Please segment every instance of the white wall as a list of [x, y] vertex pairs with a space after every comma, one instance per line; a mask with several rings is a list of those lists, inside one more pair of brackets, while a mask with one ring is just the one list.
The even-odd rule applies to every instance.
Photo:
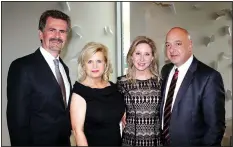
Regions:
[[[82, 36], [82, 38], [80, 39], [73, 37], [70, 42], [70, 43], [67, 48], [67, 52], [65, 56], [64, 55], [64, 60], [70, 68], [70, 75], [73, 83], [76, 79], [77, 71], [77, 63], [74, 61], [78, 58], [72, 58], [78, 54], [87, 42], [92, 41], [100, 42], [104, 44], [109, 48], [111, 63], [113, 64], [114, 70], [113, 74], [111, 76], [111, 80], [114, 81], [116, 80], [116, 55], [115, 57], [116, 49], [115, 39], [116, 40], [115, 34], [116, 36], [115, 15], [115, 3], [113, 2], [69, 2], [70, 4], [71, 11], [67, 11], [72, 20], [72, 26], [77, 25], [81, 27], [80, 31], [79, 31]], [[110, 34], [106, 35], [104, 31], [104, 26], [110, 26], [111, 30], [113, 31], [113, 35]]]
[[[38, 36], [38, 24], [40, 15], [47, 9], [55, 9], [62, 10], [62, 8], [58, 2], [2, 2], [2, 146], [9, 146], [10, 144], [8, 130], [6, 120], [6, 103], [7, 105], [6, 90], [7, 74], [11, 62], [17, 58], [31, 53], [33, 52], [40, 46], [40, 42]], [[116, 76], [116, 59], [115, 52], [116, 54], [115, 41], [116, 40], [115, 33], [115, 2], [69, 2], [71, 11], [63, 10], [71, 17], [72, 25], [80, 25], [83, 38], [79, 39], [72, 37], [69, 45], [62, 53], [62, 57], [67, 65], [69, 66], [71, 79], [73, 84], [76, 79], [77, 71], [77, 65], [75, 61], [71, 59], [77, 55], [84, 45], [89, 41], [95, 41], [100, 42], [104, 44], [109, 48], [110, 52], [110, 56], [113, 66], [114, 73], [112, 75], [111, 80], [115, 82]], [[114, 34], [112, 35], [104, 35], [104, 26], [110, 26]]]
[[[131, 38], [130, 36], [131, 42], [137, 35], [145, 35], [151, 37], [156, 43], [159, 52], [160, 70], [164, 64], [165, 57], [164, 56], [164, 44], [166, 33], [173, 27], [177, 26], [181, 27], [186, 28], [189, 32], [193, 41], [194, 46], [193, 50], [196, 57], [203, 62], [209, 65], [213, 61], [217, 61], [218, 57], [221, 52], [225, 52], [227, 54], [231, 54], [231, 60], [222, 59], [219, 63], [219, 70], [223, 78], [224, 84], [226, 89], [232, 90], [232, 49], [232, 44], [228, 42], [233, 38], [229, 36], [223, 36], [221, 32], [221, 28], [226, 25], [232, 26], [232, 19], [226, 18], [228, 17], [223, 17], [218, 20], [213, 20], [212, 15], [213, 13], [223, 9], [232, 9], [232, 2], [196, 2], [200, 9], [198, 10], [192, 9], [192, 5], [195, 2], [175, 2], [176, 14], [172, 12], [169, 8], [162, 7], [155, 4], [151, 2], [131, 2], [130, 7], [130, 16], [131, 14], [130, 23], [131, 31], [130, 29]], [[203, 43], [203, 38], [206, 36], [210, 36], [215, 34], [215, 42], [211, 44], [207, 48]], [[232, 100], [225, 102], [226, 110], [226, 117], [227, 119], [232, 117]]]

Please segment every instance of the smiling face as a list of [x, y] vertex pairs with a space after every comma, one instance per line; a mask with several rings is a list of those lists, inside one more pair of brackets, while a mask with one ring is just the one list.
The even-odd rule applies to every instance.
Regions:
[[105, 65], [106, 65], [103, 53], [99, 51], [100, 52], [97, 52], [90, 57], [86, 62], [85, 60], [85, 69], [87, 76], [87, 78], [96, 79], [101, 79], [103, 76], [105, 69]]
[[185, 63], [189, 58], [192, 54], [192, 42], [189, 38], [188, 34], [186, 31], [179, 28], [174, 28], [169, 31], [166, 38], [166, 44], [165, 42], [166, 49], [166, 53], [169, 60], [178, 67]]
[[50, 17], [48, 17], [45, 27], [43, 31], [40, 30], [39, 33], [40, 40], [42, 40], [42, 47], [54, 56], [56, 57], [60, 52], [64, 46], [66, 42], [67, 38], [67, 35], [68, 25], [66, 21], [61, 19], [57, 19]]
[[150, 46], [146, 43], [141, 43], [137, 45], [134, 52], [133, 51], [132, 58], [133, 64], [136, 69], [136, 70], [141, 71], [149, 70], [149, 67], [153, 59], [152, 50]]

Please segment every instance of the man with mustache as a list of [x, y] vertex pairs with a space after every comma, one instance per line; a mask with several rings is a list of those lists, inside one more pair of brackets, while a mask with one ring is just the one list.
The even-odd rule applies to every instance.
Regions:
[[43, 145], [64, 146], [70, 146], [70, 142], [69, 138], [71, 133], [71, 128], [69, 112], [69, 106], [71, 89], [71, 85], [68, 68], [61, 59], [59, 55], [67, 40], [68, 33], [71, 25], [70, 17], [62, 12], [57, 10], [46, 10], [41, 16], [39, 22], [39, 37], [42, 45], [32, 54], [19, 58], [12, 62], [9, 69], [7, 81], [7, 120], [11, 144], [13, 146], [39, 146]]
[[220, 73], [201, 62], [193, 55], [192, 50], [193, 48], [192, 41], [189, 34], [185, 29], [178, 27], [174, 27], [167, 33], [165, 47], [166, 45], [166, 53], [168, 58], [172, 63], [164, 65], [161, 72], [163, 77], [162, 90], [162, 102], [160, 112], [160, 117], [162, 121], [162, 128], [163, 144], [166, 146], [211, 146], [209, 145], [217, 146], [221, 146], [221, 142], [225, 129], [225, 97], [223, 81]]

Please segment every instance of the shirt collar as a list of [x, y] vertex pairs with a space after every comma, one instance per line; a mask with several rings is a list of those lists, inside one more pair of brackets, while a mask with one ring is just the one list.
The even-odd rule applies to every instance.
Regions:
[[177, 67], [178, 69], [178, 71], [187, 71], [191, 64], [193, 60], [193, 55], [191, 55], [187, 61], [179, 67], [178, 68], [175, 64], [173, 68], [175, 70]]
[[53, 56], [46, 50], [45, 50], [41, 45], [40, 50], [42, 54], [45, 58], [53, 61], [54, 59], [58, 59], [60, 62], [59, 58], [59, 54], [56, 58]]

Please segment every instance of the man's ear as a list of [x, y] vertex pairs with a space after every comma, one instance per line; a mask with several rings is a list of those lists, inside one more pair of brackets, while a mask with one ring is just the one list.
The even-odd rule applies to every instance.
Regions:
[[189, 51], [191, 51], [192, 53], [193, 44], [191, 39], [189, 42], [189, 48], [188, 46]]
[[40, 40], [44, 39], [43, 38], [43, 34], [41, 30], [38, 30], [38, 32]]

